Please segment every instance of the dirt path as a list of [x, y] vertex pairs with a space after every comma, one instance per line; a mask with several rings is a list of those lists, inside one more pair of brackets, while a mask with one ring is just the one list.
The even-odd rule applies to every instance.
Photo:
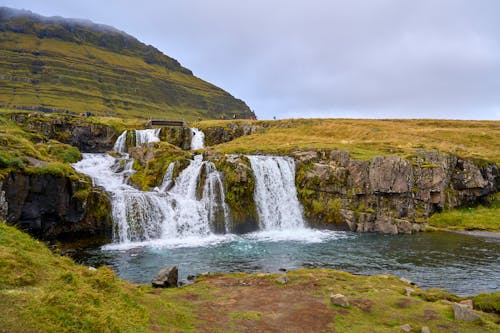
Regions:
[[199, 332], [336, 332], [328, 327], [336, 310], [331, 308], [319, 292], [319, 287], [311, 283], [288, 285], [277, 285], [275, 279], [263, 278], [259, 279], [251, 278], [235, 278], [220, 276], [205, 277], [205, 282], [212, 288], [209, 299], [201, 299], [199, 295], [191, 294], [183, 295], [182, 299], [195, 303], [203, 310], [197, 314], [200, 321], [208, 323], [206, 327], [201, 327]]

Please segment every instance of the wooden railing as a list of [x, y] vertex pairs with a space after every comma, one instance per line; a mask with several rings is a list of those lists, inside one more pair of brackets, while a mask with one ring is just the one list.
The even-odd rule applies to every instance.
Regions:
[[147, 123], [147, 127], [158, 126], [175, 126], [182, 127], [186, 126], [186, 123], [184, 121], [180, 120], [159, 120], [155, 119], [157, 120], [151, 120]]

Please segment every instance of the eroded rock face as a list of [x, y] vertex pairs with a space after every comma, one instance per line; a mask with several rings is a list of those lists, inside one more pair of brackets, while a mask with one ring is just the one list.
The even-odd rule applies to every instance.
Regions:
[[112, 227], [110, 213], [111, 209], [109, 201], [106, 195], [98, 189], [91, 189], [89, 184], [66, 177], [47, 174], [26, 174], [19, 172], [11, 172], [3, 181], [2, 189], [5, 193], [5, 197], [8, 204], [8, 209], [5, 220], [10, 224], [17, 225], [42, 239], [55, 239], [90, 236], [110, 237]]
[[207, 127], [209, 128], [202, 128], [205, 135], [206, 146], [210, 146], [227, 142], [231, 141], [239, 137], [249, 135], [256, 133], [262, 133], [265, 129], [263, 124], [250, 121], [236, 121], [228, 123], [225, 127], [219, 126]]
[[214, 163], [219, 171], [221, 171], [225, 189], [225, 194], [226, 202], [230, 208], [231, 214], [231, 219], [228, 231], [232, 233], [246, 233], [255, 231], [259, 229], [257, 214], [254, 199], [254, 195], [255, 179], [248, 158], [242, 155], [209, 155], [205, 157]]
[[471, 160], [463, 160], [451, 155], [435, 152], [419, 151], [405, 159], [395, 156], [378, 156], [369, 161], [362, 161], [351, 158], [348, 152], [336, 151], [303, 151], [292, 153], [296, 160], [297, 174], [296, 182], [299, 196], [310, 224], [323, 227], [330, 226], [362, 232], [410, 233], [422, 230], [426, 225], [427, 218], [436, 211], [455, 208], [487, 201], [488, 197], [498, 191], [500, 178], [498, 167], [494, 164], [476, 163]]
[[14, 113], [9, 117], [25, 130], [42, 134], [45, 138], [57, 140], [63, 143], [70, 144], [76, 147], [83, 153], [101, 153], [112, 150], [114, 144], [119, 134], [113, 127], [102, 124], [96, 124], [85, 121], [81, 118], [69, 115], [59, 115], [56, 117], [50, 117], [46, 115], [35, 113], [31, 114], [21, 113]]
[[182, 149], [186, 150], [190, 150], [191, 138], [191, 132], [189, 127], [162, 127], [160, 134], [160, 140], [174, 145]]

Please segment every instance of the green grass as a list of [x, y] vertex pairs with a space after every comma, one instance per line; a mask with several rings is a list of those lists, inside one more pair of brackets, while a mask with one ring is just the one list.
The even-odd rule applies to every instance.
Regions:
[[115, 274], [108, 268], [102, 267], [93, 272], [86, 267], [74, 264], [69, 258], [56, 256], [49, 251], [44, 245], [12, 227], [0, 223], [0, 320], [2, 324], [0, 331], [13, 332], [138, 332], [153, 331], [152, 327], [158, 327], [160, 331], [179, 330], [187, 332], [194, 331], [193, 326], [196, 321], [186, 303], [174, 302], [167, 297], [158, 297], [149, 287], [132, 285], [116, 278]]
[[497, 193], [493, 201], [488, 207], [480, 205], [473, 207], [464, 208], [453, 210], [449, 210], [434, 214], [429, 220], [430, 226], [455, 230], [473, 230], [500, 231], [500, 193]]

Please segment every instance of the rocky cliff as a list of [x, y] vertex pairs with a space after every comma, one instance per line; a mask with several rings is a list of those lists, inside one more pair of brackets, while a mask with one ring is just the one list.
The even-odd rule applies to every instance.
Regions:
[[47, 239], [53, 239], [94, 237], [111, 238], [112, 223], [110, 215], [111, 206], [107, 196], [100, 190], [92, 187], [89, 181], [80, 180], [58, 175], [46, 174], [31, 174], [24, 172], [12, 172], [1, 181], [1, 192], [8, 204], [2, 205], [2, 211], [5, 219], [8, 223], [17, 225], [40, 238]]
[[299, 199], [303, 203], [306, 215], [312, 225], [343, 225], [350, 230], [363, 232], [372, 231], [387, 233], [409, 233], [422, 230], [429, 216], [438, 211], [488, 202], [493, 194], [499, 190], [500, 180], [499, 170], [496, 164], [462, 159], [455, 156], [436, 152], [420, 151], [405, 158], [394, 156], [380, 156], [367, 161], [352, 159], [346, 151], [312, 151], [295, 153], [297, 164], [297, 184]]
[[[352, 159], [347, 151], [296, 151], [291, 154], [296, 161], [296, 183], [299, 199], [303, 206], [305, 216], [309, 225], [313, 227], [343, 229], [361, 232], [410, 233], [423, 230], [427, 225], [427, 219], [434, 213], [442, 210], [474, 205], [480, 203], [486, 204], [500, 188], [500, 176], [498, 167], [493, 163], [462, 159], [452, 155], [428, 151], [419, 151], [405, 158], [394, 156], [379, 156], [367, 161]], [[231, 232], [246, 232], [258, 229], [258, 224], [253, 195], [255, 181], [248, 159], [243, 155], [226, 155], [215, 154], [206, 156], [207, 160], [212, 160], [223, 173], [226, 192], [226, 200], [231, 209], [233, 217]]]

